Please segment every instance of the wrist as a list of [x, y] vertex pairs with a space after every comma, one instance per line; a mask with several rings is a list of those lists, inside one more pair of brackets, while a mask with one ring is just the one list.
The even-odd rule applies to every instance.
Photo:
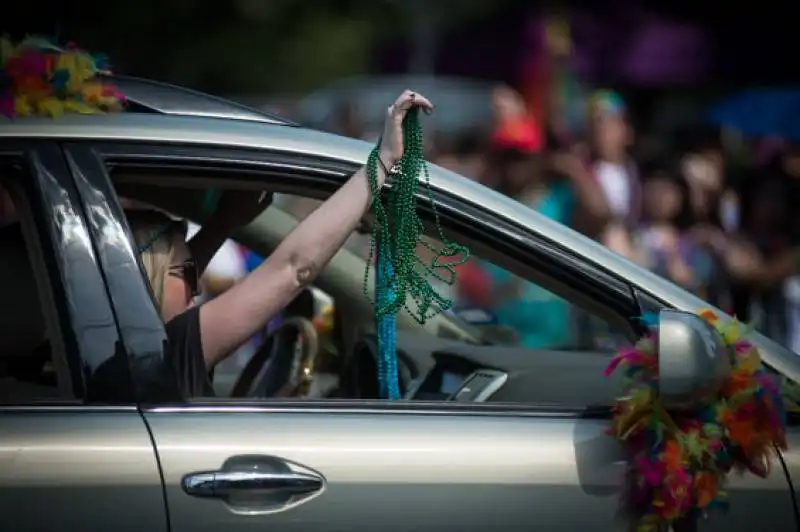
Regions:
[[391, 171], [392, 167], [396, 165], [399, 161], [399, 158], [395, 157], [389, 152], [381, 149], [378, 152], [379, 163], [380, 162], [382, 166], [385, 166], [385, 171], [387, 172]]

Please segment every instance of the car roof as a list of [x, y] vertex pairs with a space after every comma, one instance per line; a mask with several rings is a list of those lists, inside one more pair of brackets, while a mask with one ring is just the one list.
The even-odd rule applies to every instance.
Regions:
[[280, 116], [238, 103], [183, 87], [147, 79], [129, 76], [103, 76], [113, 84], [125, 95], [129, 111], [140, 113], [150, 113], [189, 116], [201, 116], [213, 118], [222, 118], [288, 125], [295, 125], [292, 121]]
[[280, 123], [200, 116], [136, 113], [116, 113], [104, 115], [67, 115], [54, 119], [47, 117], [30, 117], [10, 119], [0, 118], [0, 138], [56, 139], [67, 140], [89, 139], [165, 143], [172, 143], [269, 149], [283, 149], [322, 154], [326, 152], [325, 144], [330, 143], [331, 156], [361, 163], [365, 158], [366, 143], [318, 131]]

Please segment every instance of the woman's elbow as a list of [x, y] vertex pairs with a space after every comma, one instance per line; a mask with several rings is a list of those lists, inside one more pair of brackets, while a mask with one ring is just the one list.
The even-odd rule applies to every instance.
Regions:
[[294, 254], [289, 257], [287, 267], [289, 270], [290, 281], [289, 282], [289, 290], [295, 294], [311, 285], [313, 281], [319, 273], [319, 268], [313, 259], [303, 254]]
[[304, 263], [287, 261], [273, 260], [265, 263], [229, 290], [204, 305], [201, 314], [201, 323], [204, 350], [208, 361], [213, 365], [222, 360], [264, 327], [310, 282], [312, 269]]

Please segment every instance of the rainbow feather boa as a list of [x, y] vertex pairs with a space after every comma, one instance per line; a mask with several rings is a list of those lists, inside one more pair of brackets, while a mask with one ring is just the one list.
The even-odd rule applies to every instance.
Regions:
[[97, 78], [97, 74], [108, 73], [104, 56], [94, 56], [72, 45], [62, 47], [43, 37], [29, 37], [15, 45], [5, 36], [0, 40], [0, 113], [10, 117], [41, 116], [57, 117], [66, 113], [99, 114], [122, 110], [126, 99], [114, 86]]
[[708, 309], [698, 314], [718, 329], [729, 348], [733, 364], [731, 375], [720, 391], [702, 407], [691, 412], [668, 412], [660, 405], [657, 392], [658, 373], [657, 330], [655, 326], [631, 348], [620, 350], [605, 371], [608, 376], [620, 367], [625, 371], [624, 393], [614, 407], [611, 434], [623, 444], [629, 456], [624, 503], [637, 523], [640, 532], [661, 530], [685, 520], [705, 516], [710, 509], [726, 507], [724, 488], [728, 474], [732, 471], [753, 473], [762, 477], [769, 475], [771, 462], [778, 449], [786, 449], [785, 413], [778, 385], [762, 366], [758, 350], [743, 337], [749, 331], [735, 320], [725, 325]]

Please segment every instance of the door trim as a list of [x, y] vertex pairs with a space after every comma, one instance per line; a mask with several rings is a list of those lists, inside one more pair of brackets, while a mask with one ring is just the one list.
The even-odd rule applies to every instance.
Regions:
[[119, 328], [123, 353], [132, 383], [131, 402], [159, 402], [181, 400], [181, 395], [175, 370], [165, 351], [166, 335], [163, 323], [157, 311], [141, 260], [131, 244], [134, 240], [122, 207], [106, 170], [103, 160], [89, 144], [65, 143], [63, 147], [67, 163], [74, 179], [81, 203], [87, 214], [89, 230], [94, 238], [101, 269]]
[[[83, 211], [77, 199], [77, 194], [58, 144], [54, 141], [39, 140], [20, 142], [3, 142], [3, 154], [22, 155], [30, 175], [20, 183], [33, 214], [33, 222], [40, 246], [35, 251], [44, 262], [60, 331], [50, 331], [64, 347], [74, 396], [85, 401], [92, 401], [97, 391], [96, 369], [113, 357], [119, 341], [118, 331], [95, 257], [94, 249], [87, 228]], [[123, 388], [126, 383], [120, 382], [117, 387]]]
[[494, 416], [563, 419], [610, 419], [612, 407], [566, 408], [560, 405], [546, 406], [518, 404], [423, 402], [399, 401], [395, 402], [357, 401], [324, 401], [320, 400], [290, 401], [255, 401], [242, 404], [222, 404], [217, 400], [193, 400], [192, 404], [155, 406], [143, 408], [143, 412], [153, 414], [173, 414], [177, 413], [192, 414], [225, 413], [229, 414], [262, 412], [267, 413], [332, 413], [399, 415], [445, 415], [490, 417]]

